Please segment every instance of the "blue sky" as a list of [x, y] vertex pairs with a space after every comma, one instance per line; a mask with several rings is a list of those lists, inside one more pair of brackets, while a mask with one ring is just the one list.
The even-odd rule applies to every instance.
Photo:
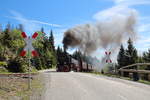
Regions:
[[11, 21], [12, 23], [16, 23], [15, 20], [10, 20], [12, 19], [5, 18], [5, 16], [12, 16], [11, 11], [14, 11], [19, 13], [26, 17], [24, 18], [39, 20], [45, 22], [52, 23], [56, 23], [61, 25], [64, 27], [68, 27], [71, 25], [87, 22], [85, 21], [91, 21], [93, 14], [94, 14], [100, 10], [108, 7], [112, 5], [113, 3], [114, 2], [106, 3], [108, 2], [103, 2], [100, 0], [88, 0], [90, 1], [84, 0], [45, 0], [4, 0], [0, 2], [1, 19], [2, 23], [6, 23], [7, 21]]
[[[57, 39], [56, 43], [57, 45], [61, 45], [61, 41], [63, 36], [63, 33], [61, 33], [70, 27], [71, 27], [77, 24], [81, 24], [93, 21], [93, 15], [100, 10], [102, 10], [109, 7], [113, 5], [113, 3], [112, 1], [108, 3], [108, 2], [103, 1], [99, 0], [88, 0], [90, 1], [84, 0], [38, 0], [2, 0], [0, 4], [0, 12], [1, 16], [0, 17], [0, 23], [4, 26], [9, 22], [15, 25], [22, 23], [25, 25], [25, 31], [29, 32], [27, 33], [32, 33], [32, 32], [37, 30], [41, 28], [39, 27], [44, 27], [47, 32], [51, 29], [53, 29], [55, 33], [54, 35], [55, 35]], [[56, 26], [51, 25], [49, 24], [56, 24]], [[36, 22], [38, 21], [41, 22], [41, 23]], [[46, 23], [44, 24], [40, 24], [42, 23]], [[58, 28], [57, 26], [58, 24]]]
[[139, 51], [140, 52], [147, 50], [150, 46], [150, 0], [2, 0], [0, 4], [0, 22], [3, 26], [3, 27], [9, 22], [14, 25], [21, 23], [25, 25], [25, 31], [29, 33], [32, 33], [33, 31], [40, 30], [41, 27], [44, 27], [46, 32], [49, 33], [50, 30], [53, 29], [55, 38], [55, 42], [57, 46], [62, 45], [61, 43], [63, 36], [63, 32], [69, 28], [75, 26], [73, 25], [95, 22], [98, 20], [103, 20], [103, 18], [113, 16], [110, 14], [117, 14], [119, 9], [123, 7], [123, 10], [136, 10], [138, 14], [138, 21], [137, 28], [138, 38], [136, 42], [136, 47]]

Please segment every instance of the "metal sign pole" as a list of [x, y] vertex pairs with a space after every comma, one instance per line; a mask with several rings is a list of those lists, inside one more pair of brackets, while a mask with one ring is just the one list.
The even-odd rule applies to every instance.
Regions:
[[32, 45], [32, 40], [36, 38], [38, 35], [38, 34], [36, 31], [32, 36], [32, 37], [29, 36], [28, 38], [25, 32], [22, 32], [21, 34], [24, 39], [26, 43], [26, 45], [24, 49], [20, 54], [20, 56], [25, 56], [27, 51], [28, 55], [28, 89], [31, 89], [31, 60], [30, 62], [31, 57], [30, 52], [31, 52], [33, 56], [38, 56], [38, 54], [34, 49]]
[[30, 64], [31, 66], [30, 61], [30, 52], [28, 48], [28, 88], [30, 91], [31, 87], [31, 78], [30, 67], [31, 67]]

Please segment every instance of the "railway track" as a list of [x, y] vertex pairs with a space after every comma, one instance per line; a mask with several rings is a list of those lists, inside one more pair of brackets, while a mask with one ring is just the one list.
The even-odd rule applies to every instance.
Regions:
[[[20, 77], [24, 78], [28, 77], [28, 73], [11, 73], [9, 74], [0, 74], [0, 77]], [[31, 73], [31, 77], [37, 75], [39, 73]]]

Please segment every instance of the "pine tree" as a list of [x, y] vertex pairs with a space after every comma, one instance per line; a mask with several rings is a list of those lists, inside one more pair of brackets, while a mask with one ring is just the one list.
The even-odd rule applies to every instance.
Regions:
[[6, 31], [10, 32], [11, 30], [11, 26], [9, 22], [8, 23], [6, 27]]
[[58, 45], [57, 52], [57, 57], [60, 55], [61, 51], [59, 46]]
[[18, 31], [19, 29], [22, 33], [24, 30], [24, 28], [22, 24], [19, 24], [19, 26]]
[[64, 60], [63, 51], [58, 45], [57, 52], [57, 58], [58, 64], [63, 64]]
[[[131, 39], [129, 37], [128, 43], [127, 41], [128, 45], [128, 46], [126, 50], [125, 51], [123, 45], [121, 45], [117, 60], [118, 62], [118, 66], [117, 67], [118, 69], [122, 67], [136, 63], [138, 60], [137, 50], [136, 49], [133, 45], [133, 43]], [[124, 72], [124, 76], [128, 76], [130, 74], [128, 72]], [[137, 66], [133, 67], [136, 68], [137, 68]]]
[[83, 56], [81, 52], [77, 50], [72, 54], [74, 55], [72, 55], [74, 59], [79, 60], [83, 58]]
[[[150, 61], [150, 48], [148, 51], [143, 53], [143, 58], [144, 62], [149, 63]], [[148, 66], [147, 65], [146, 70], [150, 70], [150, 66]]]
[[0, 34], [3, 30], [2, 29], [2, 25], [0, 23]]
[[125, 66], [125, 51], [123, 45], [121, 45], [119, 53], [117, 58], [118, 64], [118, 69], [124, 66]]
[[55, 51], [54, 41], [53, 32], [51, 29], [49, 40], [50, 43], [53, 51]]
[[43, 33], [45, 33], [44, 30], [43, 26], [41, 29], [42, 34]]
[[128, 47], [126, 51], [125, 58], [126, 56], [126, 65], [128, 65], [136, 63], [138, 58], [137, 51], [135, 47], [134, 48], [133, 43], [131, 39], [129, 37], [128, 43]]
[[142, 56], [138, 56], [138, 63], [144, 63], [143, 57]]
[[143, 53], [143, 60], [146, 62], [150, 62], [150, 48], [148, 51]]
[[[28, 65], [27, 61], [26, 56], [24, 57], [20, 57], [19, 55], [23, 48], [24, 48], [25, 42], [24, 42], [22, 37], [21, 36], [21, 31], [23, 31], [23, 29], [22, 25], [19, 25], [18, 28], [14, 29], [12, 29], [12, 25], [10, 25], [9, 22], [4, 30], [3, 29], [0, 35], [0, 60], [2, 61], [6, 61], [8, 64], [9, 65], [8, 70], [11, 70], [13, 72], [15, 71], [20, 72], [24, 72], [29, 67], [25, 67]], [[32, 66], [33, 66], [37, 69], [49, 68], [56, 65], [57, 62], [55, 53], [52, 49], [51, 44], [48, 38], [45, 33], [43, 35], [44, 29], [43, 27], [41, 30], [43, 32], [39, 32], [40, 33], [42, 34], [43, 38], [39, 38], [34, 41], [33, 43], [34, 47], [38, 53], [39, 55], [39, 56], [32, 59]], [[54, 43], [54, 38], [52, 33], [51, 37], [53, 38], [49, 39], [52, 40], [53, 45]], [[62, 49], [60, 48], [61, 55], [63, 53]], [[1, 30], [1, 24], [0, 26], [0, 32]], [[61, 57], [63, 58], [63, 54]], [[54, 45], [53, 46], [54, 48]]]
[[36, 69], [41, 70], [42, 68], [41, 60], [40, 57], [37, 57], [33, 58], [33, 66], [37, 67], [36, 68]]
[[2, 39], [1, 43], [6, 47], [10, 48], [11, 46], [11, 42], [12, 38], [11, 38], [9, 29], [7, 27], [4, 32], [2, 33], [4, 33]]

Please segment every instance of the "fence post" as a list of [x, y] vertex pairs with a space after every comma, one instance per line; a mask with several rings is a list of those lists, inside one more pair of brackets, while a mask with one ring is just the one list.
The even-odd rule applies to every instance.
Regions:
[[137, 72], [133, 72], [133, 81], [138, 81], [139, 80], [139, 76]]
[[150, 74], [148, 74], [148, 79], [150, 82]]
[[121, 76], [124, 76], [124, 72], [123, 71], [119, 71], [121, 72]]

